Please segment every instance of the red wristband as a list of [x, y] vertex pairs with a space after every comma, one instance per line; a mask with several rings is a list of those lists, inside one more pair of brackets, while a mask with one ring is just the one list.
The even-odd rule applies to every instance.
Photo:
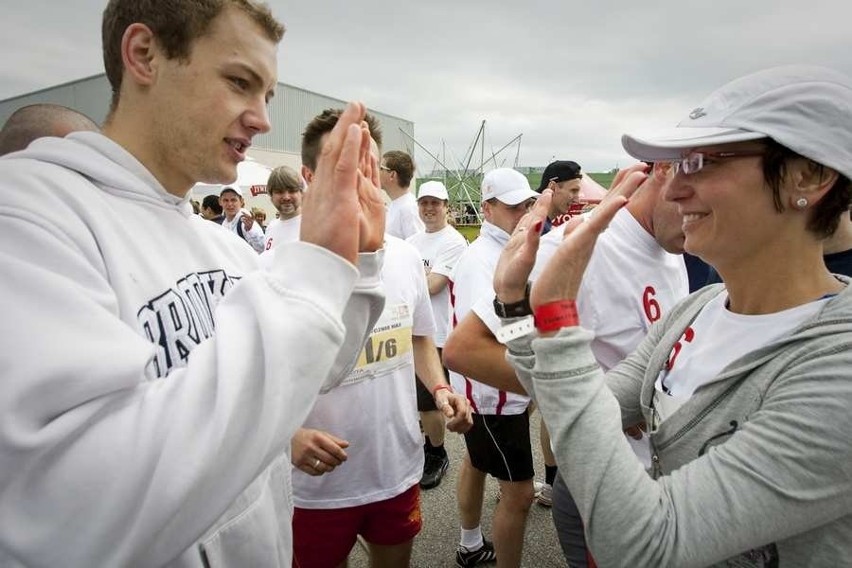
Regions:
[[544, 304], [537, 307], [534, 312], [534, 319], [537, 330], [543, 332], [555, 331], [564, 327], [579, 326], [579, 318], [575, 300], [562, 300]]
[[446, 384], [442, 384], [435, 387], [435, 388], [432, 392], [433, 398], [435, 397], [438, 391], [444, 389], [448, 391], [449, 393], [453, 393], [454, 392], [451, 386]]

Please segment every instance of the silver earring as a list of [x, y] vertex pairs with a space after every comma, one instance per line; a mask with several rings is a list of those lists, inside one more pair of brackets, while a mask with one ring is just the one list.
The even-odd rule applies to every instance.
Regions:
[[808, 205], [808, 201], [805, 197], [801, 197], [795, 202], [796, 206], [800, 209], [805, 209]]

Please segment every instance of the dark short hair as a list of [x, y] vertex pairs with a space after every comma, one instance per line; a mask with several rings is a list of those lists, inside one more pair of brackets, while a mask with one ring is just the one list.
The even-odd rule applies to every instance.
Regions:
[[111, 0], [103, 12], [102, 27], [102, 47], [105, 70], [112, 89], [111, 111], [117, 106], [123, 74], [123, 63], [121, 51], [122, 39], [127, 28], [134, 23], [140, 23], [149, 27], [169, 59], [189, 60], [194, 41], [208, 33], [211, 24], [227, 6], [233, 6], [241, 10], [254, 20], [272, 41], [279, 43], [284, 33], [284, 26], [274, 19], [267, 4], [253, 0]]
[[[303, 132], [301, 150], [302, 164], [311, 170], [315, 172], [321, 149], [320, 145], [323, 135], [332, 131], [343, 111], [338, 108], [331, 108], [325, 110], [310, 121]], [[381, 149], [382, 143], [382, 133], [379, 121], [372, 115], [368, 113], [365, 118], [372, 138]]]
[[410, 155], [405, 152], [397, 150], [387, 151], [383, 156], [384, 166], [396, 172], [401, 187], [409, 187], [415, 171], [415, 165]]
[[207, 208], [211, 209], [216, 215], [222, 214], [223, 209], [219, 202], [219, 197], [216, 195], [208, 195], [203, 198], [202, 203], [202, 209]]
[[[836, 231], [841, 215], [848, 212], [852, 203], [852, 184], [848, 178], [838, 172], [838, 178], [829, 190], [814, 207], [806, 229], [822, 238], [828, 238]], [[786, 209], [781, 198], [781, 187], [787, 173], [787, 164], [794, 159], [808, 159], [771, 139], [767, 139], [764, 143], [766, 150], [762, 159], [762, 166], [764, 178], [772, 193], [775, 207], [778, 212], [782, 212]], [[812, 161], [819, 169], [820, 175], [824, 174], [825, 166]]]

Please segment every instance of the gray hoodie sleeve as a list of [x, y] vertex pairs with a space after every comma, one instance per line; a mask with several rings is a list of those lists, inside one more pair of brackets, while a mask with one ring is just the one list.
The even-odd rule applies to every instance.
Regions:
[[[836, 346], [814, 347], [773, 367], [773, 359], [753, 372], [773, 374], [771, 385], [756, 410], [745, 417], [741, 428], [722, 444], [713, 447], [702, 456], [692, 455], [656, 481], [648, 476], [621, 433], [620, 406], [588, 349], [589, 333], [579, 328], [566, 328], [553, 337], [533, 339], [533, 389], [551, 435], [558, 464], [583, 516], [592, 553], [601, 566], [706, 566], [763, 545], [787, 539], [810, 538], [807, 533], [849, 515], [852, 510], [852, 447], [847, 438], [852, 425], [852, 387], [847, 370], [852, 368], [852, 349]], [[616, 370], [616, 382], [641, 383], [641, 353]], [[823, 549], [851, 546], [842, 535], [835, 540], [828, 537]], [[802, 566], [806, 558], [796, 557], [794, 542], [785, 561]]]

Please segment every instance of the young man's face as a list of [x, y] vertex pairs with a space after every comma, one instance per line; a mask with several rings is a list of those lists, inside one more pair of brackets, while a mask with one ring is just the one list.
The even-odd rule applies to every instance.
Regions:
[[243, 205], [243, 201], [241, 197], [235, 193], [230, 191], [226, 191], [220, 195], [220, 204], [223, 208], [223, 212], [229, 221], [233, 219], [240, 211]]
[[581, 183], [581, 179], [573, 179], [561, 182], [551, 182], [550, 186], [553, 192], [549, 217], [552, 219], [563, 213], [567, 212], [571, 204], [577, 202], [579, 198]]
[[293, 218], [300, 214], [302, 198], [302, 192], [299, 190], [276, 190], [270, 194], [270, 200], [278, 212], [280, 219], [285, 220]]
[[227, 7], [212, 22], [208, 34], [195, 40], [188, 61], [165, 58], [162, 53], [151, 62], [156, 69], [146, 96], [151, 96], [153, 136], [147, 165], [167, 189], [190, 187], [197, 182], [228, 184], [234, 181], [237, 175], [237, 164], [243, 160], [254, 136], [271, 130], [266, 106], [276, 84], [277, 46], [252, 19], [237, 8]]
[[426, 232], [430, 233], [439, 231], [447, 225], [447, 202], [430, 196], [420, 198], [417, 202], [420, 219], [423, 221], [426, 228]]
[[535, 202], [533, 198], [514, 205], [507, 205], [495, 199], [493, 202], [483, 202], [483, 213], [487, 221], [498, 227], [507, 233], [511, 234], [515, 229], [520, 220], [532, 206]]

